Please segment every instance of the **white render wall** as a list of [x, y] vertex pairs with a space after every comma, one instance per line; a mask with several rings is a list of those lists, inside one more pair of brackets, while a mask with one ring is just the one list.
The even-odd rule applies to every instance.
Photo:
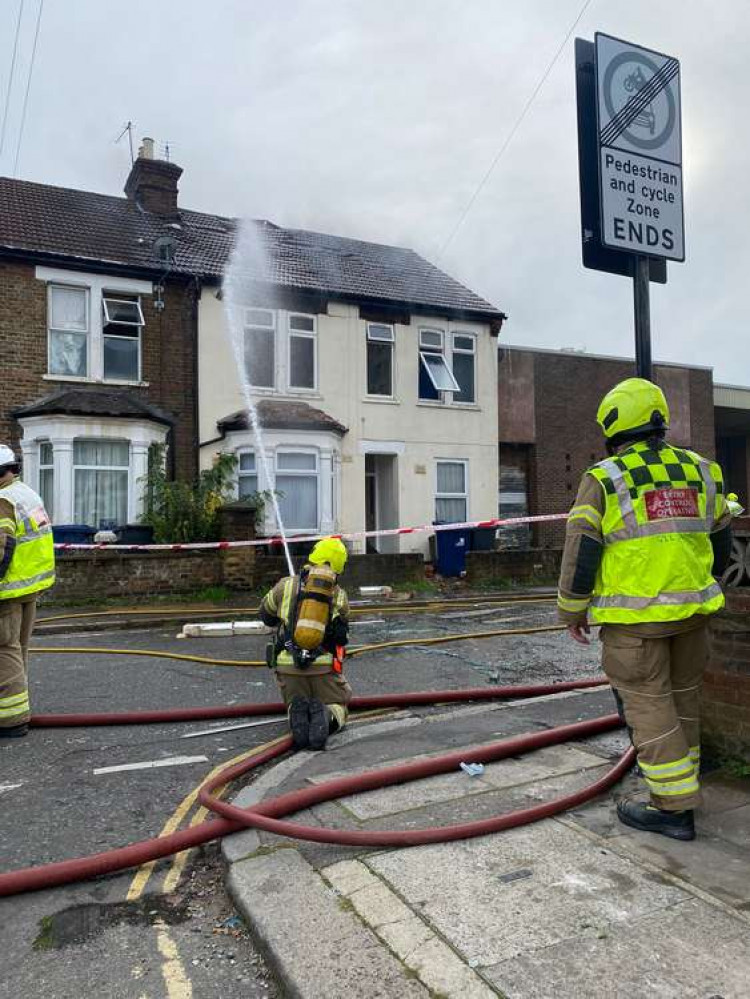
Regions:
[[[255, 389], [255, 398], [298, 399], [320, 409], [349, 429], [339, 441], [341, 478], [337, 491], [341, 497], [335, 528], [344, 532], [365, 530], [365, 453], [398, 454], [399, 522], [405, 527], [433, 522], [436, 481], [435, 459], [460, 459], [469, 461], [468, 516], [473, 521], [497, 516], [498, 447], [497, 404], [497, 344], [487, 324], [445, 320], [438, 316], [413, 316], [411, 326], [395, 325], [394, 400], [366, 398], [366, 323], [359, 318], [359, 307], [330, 301], [328, 315], [317, 315], [318, 391], [278, 394]], [[222, 304], [211, 289], [204, 289], [199, 306], [199, 423], [201, 444], [218, 437], [217, 420], [245, 407], [226, 330]], [[450, 405], [418, 401], [418, 331], [421, 326], [476, 333], [476, 405]], [[219, 441], [200, 448], [201, 468], [209, 467], [216, 453], [241, 446], [234, 433], [231, 440]], [[426, 535], [401, 537], [400, 551], [428, 552]], [[243, 446], [253, 443], [248, 435]], [[270, 447], [278, 434], [271, 434]]]

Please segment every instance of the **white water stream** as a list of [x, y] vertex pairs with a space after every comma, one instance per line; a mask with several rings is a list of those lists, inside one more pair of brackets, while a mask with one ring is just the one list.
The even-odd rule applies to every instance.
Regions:
[[[266, 258], [266, 251], [255, 222], [244, 220], [239, 223], [234, 248], [224, 277], [223, 290], [223, 300], [226, 318], [226, 328], [234, 356], [238, 377], [255, 439], [257, 451], [266, 483], [274, 483], [257, 408], [253, 397], [249, 368], [253, 363], [252, 353], [246, 350], [245, 335], [245, 313], [248, 308], [268, 308], [267, 304], [259, 305], [254, 300], [254, 290], [270, 271]], [[271, 498], [278, 531], [281, 538], [289, 573], [294, 576], [294, 569], [284, 526], [275, 489], [271, 489]]]

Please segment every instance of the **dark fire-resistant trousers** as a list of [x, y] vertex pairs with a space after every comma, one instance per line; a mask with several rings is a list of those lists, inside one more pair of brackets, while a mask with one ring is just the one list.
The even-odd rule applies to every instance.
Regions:
[[325, 673], [311, 674], [307, 672], [285, 673], [276, 668], [277, 679], [285, 704], [289, 705], [296, 695], [308, 699], [318, 699], [328, 707], [336, 721], [339, 729], [343, 728], [349, 715], [347, 706], [353, 695], [351, 687], [341, 674], [331, 670]]
[[707, 626], [702, 624], [694, 629], [664, 638], [644, 638], [625, 626], [605, 626], [600, 630], [603, 643], [603, 668], [621, 702], [637, 753], [638, 763], [655, 807], [670, 811], [690, 810], [700, 804], [699, 770], [700, 764], [700, 691], [707, 658]]
[[19, 599], [0, 601], [0, 727], [13, 727], [29, 722], [30, 710], [28, 687], [28, 649], [36, 615], [36, 598], [23, 600]]

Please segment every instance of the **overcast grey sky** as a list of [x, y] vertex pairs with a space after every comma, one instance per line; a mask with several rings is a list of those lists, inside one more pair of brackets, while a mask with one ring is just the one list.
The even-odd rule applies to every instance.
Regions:
[[[18, 171], [21, 178], [119, 195], [130, 165], [126, 143], [112, 142], [129, 118], [138, 134], [170, 142], [172, 158], [182, 166], [181, 204], [198, 210], [271, 219], [280, 224], [411, 246], [434, 260], [584, 2], [581, 0], [112, 0], [45, 0]], [[574, 34], [591, 39], [598, 29], [673, 55], [682, 63], [686, 240], [687, 263], [669, 264], [669, 284], [652, 288], [654, 354], [657, 359], [714, 366], [716, 380], [750, 385], [747, 288], [750, 269], [750, 139], [745, 134], [750, 85], [746, 63], [750, 23], [748, 0], [592, 0]], [[572, 37], [524, 121], [440, 264], [511, 315], [503, 338], [513, 343], [621, 354], [632, 353], [632, 293], [630, 280], [584, 270], [580, 263], [573, 45]], [[0, 173], [12, 174], [39, 0], [26, 0]], [[4, 104], [19, 0], [0, 0], [0, 111]]]

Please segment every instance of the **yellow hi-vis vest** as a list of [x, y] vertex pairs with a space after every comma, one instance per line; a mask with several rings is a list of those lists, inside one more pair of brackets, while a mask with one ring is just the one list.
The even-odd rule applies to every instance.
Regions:
[[[300, 576], [288, 577], [284, 580], [281, 603], [278, 614], [282, 622], [285, 634], [289, 634], [294, 623], [291, 619], [296, 598], [300, 585]], [[333, 666], [334, 658], [332, 654], [324, 651], [315, 657], [309, 671], [313, 675], [317, 672], [324, 672]], [[331, 609], [331, 620], [335, 619], [339, 614], [344, 598], [343, 591], [337, 586], [334, 591], [333, 603]], [[294, 657], [284, 648], [277, 655], [275, 665], [283, 667], [295, 667]]]
[[683, 620], [696, 614], [713, 614], [724, 605], [723, 592], [712, 576], [713, 552], [709, 536], [716, 520], [723, 515], [726, 507], [720, 466], [690, 451], [667, 445], [657, 450], [640, 441], [620, 454], [598, 463], [587, 472], [599, 481], [605, 493], [605, 510], [602, 521], [604, 549], [589, 610], [592, 622], [626, 624]]
[[17, 480], [0, 490], [0, 497], [13, 505], [15, 517], [15, 547], [7, 572], [0, 580], [0, 600], [23, 597], [43, 590], [53, 585], [55, 578], [55, 561], [52, 528], [41, 498], [30, 487]]

